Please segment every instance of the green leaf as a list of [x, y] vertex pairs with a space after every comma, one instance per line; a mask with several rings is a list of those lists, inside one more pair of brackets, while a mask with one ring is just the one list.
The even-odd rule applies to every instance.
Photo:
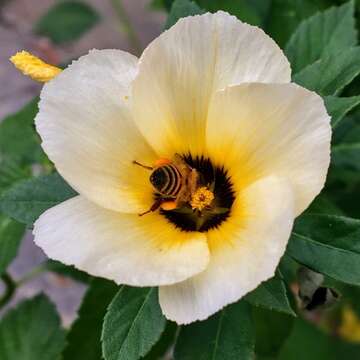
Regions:
[[0, 124], [0, 154], [9, 160], [12, 159], [21, 164], [30, 164], [40, 162], [45, 158], [46, 158], [40, 146], [39, 138], [34, 127], [34, 119], [38, 111], [38, 99], [36, 98], [26, 105], [23, 109], [16, 113], [5, 118]]
[[303, 20], [314, 14], [317, 11], [325, 9], [328, 5], [326, 0], [272, 0], [269, 14], [265, 23], [265, 32], [271, 36], [282, 48], [285, 45], [289, 37], [294, 31], [300, 23]]
[[149, 5], [150, 7], [156, 10], [165, 9], [166, 11], [170, 11], [172, 4], [174, 0], [152, 0]]
[[16, 256], [18, 251], [19, 246], [23, 237], [25, 230], [25, 226], [1, 214], [0, 215], [0, 275], [5, 271], [7, 267]]
[[159, 10], [165, 9], [167, 10], [166, 8], [165, 1], [163, 0], [152, 0], [149, 5], [150, 9]]
[[297, 319], [295, 322], [292, 333], [285, 343], [277, 360], [323, 360], [356, 359], [360, 351], [360, 346], [357, 344], [351, 344], [343, 342], [338, 338], [329, 336], [311, 324], [301, 319]]
[[143, 359], [146, 360], [157, 360], [162, 359], [172, 346], [174, 344], [178, 327], [177, 327], [176, 323], [169, 321], [167, 321], [166, 327], [159, 341], [155, 344], [151, 350]]
[[360, 171], [360, 141], [356, 143], [346, 143], [334, 146], [332, 149], [332, 163], [337, 166], [347, 167], [351, 169], [355, 169], [356, 171]]
[[289, 256], [285, 253], [281, 259], [279, 265], [279, 269], [284, 279], [287, 284], [290, 284], [296, 281], [297, 281], [297, 273], [299, 266], [299, 265], [293, 258]]
[[306, 67], [294, 76], [293, 80], [300, 85], [316, 92], [323, 96], [339, 94], [343, 88], [351, 82], [360, 72], [360, 47], [354, 47], [325, 57]]
[[30, 169], [23, 169], [15, 160], [8, 157], [0, 157], [0, 196], [7, 189], [16, 182], [24, 179], [30, 177]]
[[85, 3], [78, 1], [68, 1], [64, 2], [61, 2], [52, 7], [47, 13], [43, 15], [35, 26], [34, 30], [36, 34], [49, 37], [55, 43], [59, 44], [75, 40], [81, 37], [86, 32], [92, 28], [93, 26], [97, 24], [100, 18], [97, 12], [92, 7]]
[[288, 297], [285, 284], [278, 270], [275, 276], [271, 279], [263, 283], [256, 289], [247, 295], [245, 299], [253, 305], [258, 306], [272, 310], [274, 310], [295, 316], [297, 316], [291, 307]]
[[[268, 14], [272, 0], [242, 0], [238, 1], [230, 0], [193, 0], [199, 7], [207, 11], [215, 13], [220, 10], [225, 11], [237, 17], [241, 20], [251, 24], [260, 26], [264, 24], [265, 19]], [[175, 0], [153, 0], [150, 5], [153, 9], [163, 9], [170, 11], [171, 7]]]
[[352, 113], [347, 115], [345, 121], [341, 121], [333, 134], [332, 145], [337, 145], [343, 143], [351, 143], [355, 142], [360, 141], [360, 123], [359, 110], [355, 110]]
[[[345, 141], [356, 141], [357, 136], [360, 143], [360, 133], [356, 134], [360, 127], [352, 126], [344, 133], [343, 131], [348, 125], [352, 123], [352, 117], [347, 117], [345, 122], [340, 123], [333, 137], [333, 142], [340, 143], [344, 141], [345, 148], [341, 149], [342, 148], [337, 149], [338, 144], [333, 147], [331, 162], [332, 162], [329, 170], [326, 188], [326, 194], [329, 198], [345, 215], [356, 218], [360, 218], [360, 208], [358, 205], [360, 202], [360, 176], [359, 165], [356, 146], [350, 146]], [[335, 135], [342, 133], [340, 137]]]
[[204, 12], [197, 4], [192, 1], [186, 0], [175, 0], [171, 8], [165, 27], [165, 29], [167, 29], [174, 25], [179, 19], [185, 17], [204, 13]]
[[46, 210], [76, 195], [75, 191], [56, 173], [55, 174], [47, 175], [18, 182], [12, 187], [4, 193], [0, 199], [0, 210], [9, 216], [20, 222], [32, 225], [40, 215]]
[[158, 301], [158, 293], [156, 288], [135, 288], [123, 286], [119, 291], [111, 303], [105, 316], [102, 335], [103, 349], [103, 355], [106, 360], [134, 360], [144, 356], [148, 353], [154, 344], [158, 341], [166, 326], [166, 320], [162, 314]]
[[88, 283], [91, 278], [88, 274], [82, 271], [78, 270], [73, 266], [66, 265], [60, 262], [53, 260], [50, 259], [45, 262], [44, 266], [46, 270], [72, 279], [83, 283]]
[[319, 215], [312, 214], [308, 215], [304, 215], [297, 219], [287, 250], [287, 254], [294, 258], [298, 262], [305, 265], [314, 270], [329, 276], [335, 279], [349, 284], [360, 285], [360, 220], [353, 219], [340, 216], [328, 215]]
[[336, 215], [310, 214], [312, 215], [306, 215], [299, 217], [296, 221], [294, 231], [302, 236], [311, 237], [314, 241], [328, 245], [334, 246], [348, 250], [360, 253], [360, 220]]
[[[257, 25], [261, 27], [264, 27], [268, 21], [269, 16], [272, 4], [273, 4], [273, 0], [247, 0], [246, 3], [249, 8], [253, 10], [254, 14], [255, 12], [257, 16], [260, 20], [259, 23], [252, 22], [248, 21], [252, 19], [247, 18], [242, 15], [238, 16], [240, 20], [251, 23], [254, 25]], [[232, 5], [233, 7], [234, 5], [234, 1], [231, 1]]]
[[267, 357], [276, 357], [283, 344], [290, 334], [295, 318], [278, 312], [271, 311], [257, 307], [253, 307], [252, 311], [256, 333], [256, 343], [255, 350], [258, 360], [258, 356]]
[[306, 209], [306, 214], [317, 214], [336, 215], [345, 215], [343, 211], [332, 201], [328, 197], [328, 196], [323, 193], [319, 195], [318, 195], [307, 210]]
[[360, 104], [360, 96], [346, 97], [327, 96], [323, 98], [327, 109], [328, 113], [331, 117], [331, 123], [333, 128], [337, 127], [340, 122], [346, 114]]
[[341, 293], [342, 299], [346, 304], [350, 305], [352, 310], [354, 310], [357, 316], [360, 317], [360, 301], [359, 303], [360, 295], [360, 287], [348, 285], [343, 283], [337, 282], [331, 279], [327, 278], [325, 281], [329, 282], [326, 285], [335, 289], [340, 293]]
[[[263, 23], [269, 11], [272, 0], [243, 0], [239, 1], [229, 0], [193, 0], [193, 4], [198, 5], [198, 8], [214, 13], [220, 10], [226, 11], [227, 12], [250, 24], [261, 26]], [[169, 10], [171, 9], [171, 5], [177, 1], [170, 0], [156, 0], [152, 2], [152, 7], [157, 9], [162, 8]], [[188, 0], [187, 3], [190, 3], [191, 0]], [[192, 15], [193, 14], [188, 14], [185, 16]]]
[[293, 73], [297, 73], [304, 68], [325, 56], [338, 53], [340, 51], [356, 45], [357, 41], [357, 33], [355, 25], [354, 10], [354, 3], [351, 1], [339, 7], [334, 7], [310, 17], [302, 22], [292, 35], [285, 49], [285, 52], [292, 66]]
[[270, 0], [243, 0], [239, 1], [229, 0], [196, 0], [197, 4], [202, 8], [213, 13], [222, 10], [227, 12], [235, 16], [241, 20], [250, 24], [259, 26], [262, 25], [264, 18], [268, 11], [270, 6]]
[[0, 348], [1, 360], [56, 360], [60, 358], [61, 352], [65, 345], [65, 333], [60, 326], [60, 320], [54, 306], [43, 294], [30, 300], [24, 301], [13, 310], [9, 311], [3, 318], [0, 323]]
[[230, 305], [207, 320], [193, 323], [187, 326], [182, 327], [175, 348], [175, 359], [178, 360], [231, 360], [235, 359], [250, 360], [254, 359], [255, 337], [255, 331], [251, 313], [251, 307], [246, 301], [241, 301], [237, 303]]
[[94, 279], [91, 283], [84, 298], [79, 311], [77, 320], [75, 322], [67, 335], [67, 341], [68, 345], [63, 353], [63, 360], [83, 359], [90, 360], [101, 360], [101, 341], [100, 343], [103, 320], [107, 307], [118, 290], [118, 286], [113, 282], [101, 279]]

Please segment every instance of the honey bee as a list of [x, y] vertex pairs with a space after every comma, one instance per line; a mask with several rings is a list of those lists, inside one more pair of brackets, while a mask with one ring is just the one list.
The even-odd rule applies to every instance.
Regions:
[[134, 160], [133, 163], [151, 171], [149, 179], [155, 192], [158, 196], [150, 209], [138, 215], [141, 216], [153, 212], [160, 208], [167, 211], [176, 209], [182, 205], [189, 202], [196, 191], [198, 189], [199, 177], [198, 171], [188, 165], [179, 154], [175, 154], [174, 160], [162, 158], [156, 161], [154, 167], [144, 165]]

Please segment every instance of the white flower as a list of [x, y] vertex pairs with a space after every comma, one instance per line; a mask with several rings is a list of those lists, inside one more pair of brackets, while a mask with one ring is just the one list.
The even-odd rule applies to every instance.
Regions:
[[[62, 175], [80, 195], [45, 212], [34, 226], [35, 242], [52, 258], [99, 276], [134, 286], [159, 286], [160, 305], [166, 317], [180, 324], [205, 319], [228, 304], [238, 300], [262, 282], [272, 277], [287, 244], [295, 217], [304, 211], [323, 187], [329, 163], [331, 133], [328, 115], [320, 96], [290, 82], [291, 72], [288, 61], [277, 45], [258, 28], [250, 26], [223, 12], [185, 18], [152, 42], [146, 49], [140, 59], [119, 50], [94, 50], [71, 65], [43, 87], [36, 124], [44, 149]], [[202, 188], [197, 195], [174, 210], [158, 210], [143, 216], [138, 216], [154, 204], [154, 189], [149, 180], [149, 171], [132, 162], [153, 165], [160, 158], [175, 159], [177, 153], [198, 174]]]

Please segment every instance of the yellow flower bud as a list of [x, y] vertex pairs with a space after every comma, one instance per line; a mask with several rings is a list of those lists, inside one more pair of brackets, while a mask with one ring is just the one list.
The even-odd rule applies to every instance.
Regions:
[[46, 82], [52, 79], [58, 75], [62, 70], [59, 68], [52, 65], [46, 63], [37, 57], [25, 51], [20, 51], [10, 58], [10, 60], [15, 66], [19, 70], [24, 74], [36, 81], [42, 82]]

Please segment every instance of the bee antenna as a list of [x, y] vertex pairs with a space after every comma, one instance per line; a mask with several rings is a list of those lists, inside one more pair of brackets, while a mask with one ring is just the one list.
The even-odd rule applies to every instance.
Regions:
[[135, 160], [134, 159], [132, 163], [148, 170], [153, 170], [153, 167], [147, 166], [140, 163]]

